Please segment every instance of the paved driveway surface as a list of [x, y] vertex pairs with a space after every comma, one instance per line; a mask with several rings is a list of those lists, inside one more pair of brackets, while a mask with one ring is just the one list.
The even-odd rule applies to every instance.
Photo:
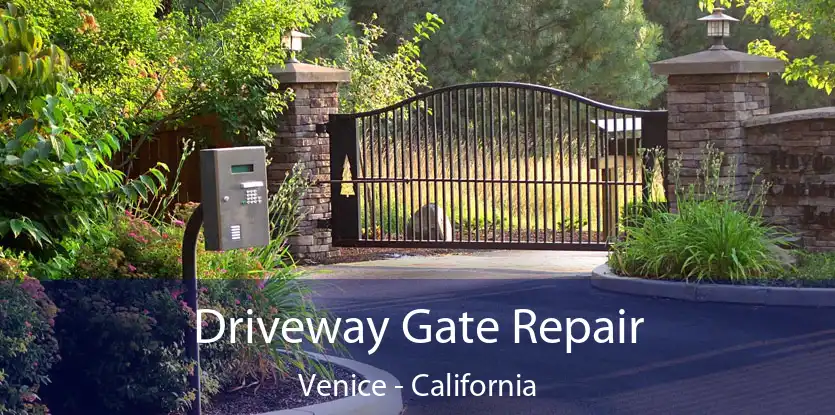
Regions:
[[[339, 317], [391, 318], [391, 325], [379, 350], [369, 357], [366, 344], [348, 347], [353, 358], [389, 371], [403, 382], [408, 415], [525, 414], [835, 414], [835, 310], [703, 304], [604, 293], [590, 288], [584, 268], [601, 263], [600, 256], [593, 265], [593, 255], [568, 253], [485, 253], [475, 257], [413, 258], [313, 269], [317, 276], [309, 282], [317, 289], [317, 303], [334, 311]], [[541, 318], [617, 319], [620, 308], [626, 310], [626, 316], [646, 319], [638, 331], [638, 344], [580, 344], [568, 355], [564, 344], [514, 344], [514, 309], [529, 308]], [[500, 325], [497, 344], [412, 344], [400, 331], [404, 315], [417, 308], [431, 309], [431, 315], [412, 324], [431, 324], [441, 317], [458, 318], [464, 312], [477, 319], [491, 317]], [[448, 373], [471, 373], [471, 379], [533, 379], [537, 386], [537, 397], [417, 397], [411, 390], [412, 379], [422, 372], [440, 380]]]

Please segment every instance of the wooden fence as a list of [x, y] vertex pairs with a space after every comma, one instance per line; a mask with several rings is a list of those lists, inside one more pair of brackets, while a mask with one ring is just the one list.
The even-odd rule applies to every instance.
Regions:
[[[184, 140], [189, 139], [206, 143], [203, 148], [216, 148], [229, 147], [233, 145], [227, 141], [223, 140], [220, 125], [216, 117], [208, 116], [194, 119], [187, 125], [177, 129], [159, 132], [153, 138], [142, 143], [136, 141], [125, 147], [123, 152], [114, 157], [114, 166], [122, 166], [127, 156], [133, 154], [132, 161], [129, 166], [120, 167], [122, 171], [126, 172], [129, 178], [135, 178], [161, 162], [166, 164], [171, 171], [166, 175], [168, 180], [167, 187], [171, 190], [183, 152]], [[178, 202], [197, 202], [201, 201], [199, 154], [199, 148], [187, 158], [180, 173], [180, 190], [178, 196]], [[202, 138], [198, 135], [209, 135]]]

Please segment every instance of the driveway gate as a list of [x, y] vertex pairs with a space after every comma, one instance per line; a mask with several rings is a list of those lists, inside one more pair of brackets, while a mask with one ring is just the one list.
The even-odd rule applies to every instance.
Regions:
[[602, 104], [578, 95], [538, 85], [493, 82], [468, 84], [432, 90], [388, 107], [364, 113], [331, 115], [327, 129], [330, 135], [333, 246], [605, 250], [627, 210], [654, 197], [656, 186], [663, 196], [663, 186], [656, 178], [653, 152], [642, 149], [667, 148], [667, 112], [629, 109]]

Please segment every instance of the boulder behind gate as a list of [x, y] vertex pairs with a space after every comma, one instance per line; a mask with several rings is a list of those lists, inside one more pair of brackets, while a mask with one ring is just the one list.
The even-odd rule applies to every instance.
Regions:
[[411, 240], [430, 241], [440, 241], [449, 242], [453, 240], [453, 231], [451, 222], [444, 212], [442, 208], [433, 203], [429, 203], [418, 209], [411, 217], [409, 221], [406, 225], [406, 238]]

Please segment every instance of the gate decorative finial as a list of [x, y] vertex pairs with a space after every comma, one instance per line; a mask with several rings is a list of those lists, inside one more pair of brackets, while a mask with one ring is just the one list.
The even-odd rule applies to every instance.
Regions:
[[342, 179], [341, 177], [342, 182], [341, 186], [340, 195], [348, 197], [355, 196], [355, 192], [353, 183], [351, 183], [352, 177], [350, 168], [350, 164], [347, 155], [343, 164]]

